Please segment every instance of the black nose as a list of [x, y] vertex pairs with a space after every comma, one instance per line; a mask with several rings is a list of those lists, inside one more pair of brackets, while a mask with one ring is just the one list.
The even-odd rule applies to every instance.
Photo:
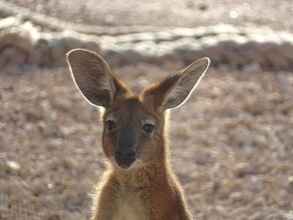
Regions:
[[119, 166], [123, 168], [127, 168], [135, 161], [135, 157], [136, 155], [134, 151], [132, 150], [117, 150], [115, 154], [115, 158]]

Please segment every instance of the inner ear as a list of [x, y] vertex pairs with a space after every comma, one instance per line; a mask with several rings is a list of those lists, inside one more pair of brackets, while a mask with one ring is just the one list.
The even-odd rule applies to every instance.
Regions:
[[142, 99], [146, 106], [153, 108], [154, 111], [162, 109], [162, 104], [164, 101], [166, 95], [170, 90], [176, 83], [180, 77], [180, 75], [178, 74], [174, 74], [170, 76], [169, 76], [162, 81], [151, 86], [145, 89], [141, 95]]
[[106, 108], [112, 105], [113, 102], [116, 97], [129, 93], [129, 91], [125, 85], [119, 80], [114, 76], [108, 64], [101, 56], [96, 53], [92, 51], [81, 49], [74, 49], [67, 53], [67, 61], [71, 74], [73, 80], [75, 84], [85, 99], [92, 105], [97, 106], [101, 106]]
[[182, 105], [189, 98], [191, 94], [197, 86], [202, 78], [205, 74], [209, 66], [210, 62], [209, 58], [205, 57], [198, 60], [194, 62], [190, 65], [178, 73], [170, 76], [165, 79], [159, 83], [149, 88], [144, 91], [142, 96], [144, 101], [149, 103], [149, 105], [153, 105], [155, 109], [160, 110], [174, 109]]

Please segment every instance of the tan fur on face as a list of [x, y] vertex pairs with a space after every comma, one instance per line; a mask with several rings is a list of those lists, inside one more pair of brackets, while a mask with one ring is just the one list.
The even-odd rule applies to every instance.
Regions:
[[[155, 118], [160, 126], [157, 132], [150, 143], [144, 144], [137, 161], [127, 169], [120, 168], [115, 162], [113, 155], [113, 144], [107, 134], [103, 134], [103, 145], [105, 153], [113, 165], [108, 170], [109, 174], [104, 178], [108, 179], [102, 181], [107, 183], [101, 187], [103, 192], [97, 198], [93, 220], [103, 220], [109, 218], [115, 220], [135, 220], [139, 219], [166, 220], [191, 220], [190, 214], [186, 207], [180, 186], [169, 165], [168, 152], [169, 151], [166, 139], [166, 119], [168, 116], [167, 112], [156, 112], [152, 111], [153, 107], [148, 103], [143, 102], [139, 97], [130, 97], [136, 100], [138, 109], [133, 114], [150, 114]], [[119, 109], [124, 109], [123, 104], [127, 105], [127, 98], [118, 103]], [[106, 111], [104, 118], [108, 115]]]
[[[150, 162], [152, 163], [164, 160], [166, 153], [164, 142], [164, 126], [165, 122], [164, 117], [164, 113], [152, 112], [150, 107], [145, 103], [138, 97], [131, 96], [131, 97], [120, 98], [120, 99], [116, 101], [112, 108], [107, 109], [103, 117], [105, 121], [110, 114], [111, 118], [116, 118], [118, 127], [123, 127], [125, 123], [128, 123], [136, 129], [138, 137], [138, 147], [137, 152], [138, 156], [137, 160], [141, 161], [140, 162], [140, 166], [145, 165]], [[108, 158], [113, 158], [114, 154], [115, 142], [119, 134], [119, 130], [110, 134], [104, 130], [103, 135], [103, 148], [105, 153]], [[156, 128], [150, 138], [143, 137], [142, 126], [143, 121], [150, 121], [150, 120], [154, 121]], [[109, 161], [113, 163], [113, 159]]]

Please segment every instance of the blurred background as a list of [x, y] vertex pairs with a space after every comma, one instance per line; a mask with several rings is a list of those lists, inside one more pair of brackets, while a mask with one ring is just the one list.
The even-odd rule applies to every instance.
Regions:
[[293, 32], [293, 0], [212, 0], [200, 1], [184, 0], [180, 1], [170, 0], [145, 1], [99, 0], [70, 1], [44, 0], [0, 0], [0, 220], [89, 220], [91, 205], [91, 194], [104, 169], [104, 158], [101, 148], [101, 124], [98, 111], [90, 107], [82, 98], [73, 84], [65, 63], [65, 52], [78, 47], [94, 50], [104, 55], [118, 77], [126, 81], [136, 91], [182, 68], [197, 58], [208, 55], [212, 60], [212, 66], [194, 94], [184, 106], [172, 112], [170, 130], [172, 165], [182, 184], [191, 210], [196, 220], [293, 220]]

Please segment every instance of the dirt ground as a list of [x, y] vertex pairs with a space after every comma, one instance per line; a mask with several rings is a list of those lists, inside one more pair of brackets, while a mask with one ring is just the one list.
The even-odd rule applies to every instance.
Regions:
[[280, 30], [293, 30], [293, 20], [291, 19], [293, 12], [292, 0], [201, 0], [197, 1], [193, 0], [159, 0], [150, 0], [146, 1], [128, 0], [127, 3], [123, 0], [83, 0], [85, 1], [73, 0], [69, 1], [63, 0], [6, 0], [31, 9], [31, 10], [57, 17], [67, 21], [97, 25], [107, 25], [111, 26], [130, 25], [149, 25], [167, 27], [165, 26], [194, 27], [202, 25], [225, 23], [241, 25], [264, 25]]
[[[232, 72], [224, 69], [220, 70], [211, 69], [206, 77], [186, 105], [172, 113], [171, 134], [172, 164], [184, 187], [190, 207], [196, 219], [255, 220], [292, 219], [293, 195], [293, 152], [292, 148], [293, 138], [293, 104], [292, 100], [293, 88], [293, 74], [286, 72]], [[1, 153], [0, 174], [0, 219], [19, 220], [29, 215], [28, 219], [57, 219], [68, 220], [87, 219], [90, 209], [90, 195], [94, 185], [101, 175], [104, 168], [100, 142], [101, 126], [97, 111], [93, 109], [83, 100], [71, 81], [67, 69], [60, 68], [47, 70], [36, 69], [29, 72], [15, 71], [1, 73], [0, 87], [1, 91], [0, 132]], [[180, 63], [167, 63], [161, 66], [141, 64], [116, 69], [120, 77], [131, 82], [132, 86], [138, 89], [181, 67]]]
[[[211, 68], [196, 91], [184, 106], [172, 112], [170, 130], [172, 165], [184, 188], [190, 209], [197, 220], [293, 220], [293, 71], [284, 72], [262, 71], [252, 66], [241, 71], [232, 70], [228, 67]], [[0, 69], [0, 220], [89, 220], [92, 190], [105, 168], [104, 163], [105, 158], [101, 150], [101, 124], [98, 111], [87, 104], [74, 86], [66, 68], [53, 68], [49, 69], [21, 66], [13, 66]], [[247, 0], [167, 1], [147, 1], [143, 5], [131, 0], [126, 4], [121, 0], [100, 0], [98, 5], [96, 0], [79, 1], [9, 0], [39, 12], [81, 23], [113, 26], [139, 24], [148, 24], [166, 26], [193, 26], [203, 24], [217, 24], [221, 22], [240, 24], [268, 25], [276, 29], [293, 30], [293, 20], [289, 19], [293, 13], [292, 0]], [[138, 90], [182, 67], [180, 60], [169, 62], [165, 60], [154, 64], [139, 63], [115, 68], [115, 72]]]

